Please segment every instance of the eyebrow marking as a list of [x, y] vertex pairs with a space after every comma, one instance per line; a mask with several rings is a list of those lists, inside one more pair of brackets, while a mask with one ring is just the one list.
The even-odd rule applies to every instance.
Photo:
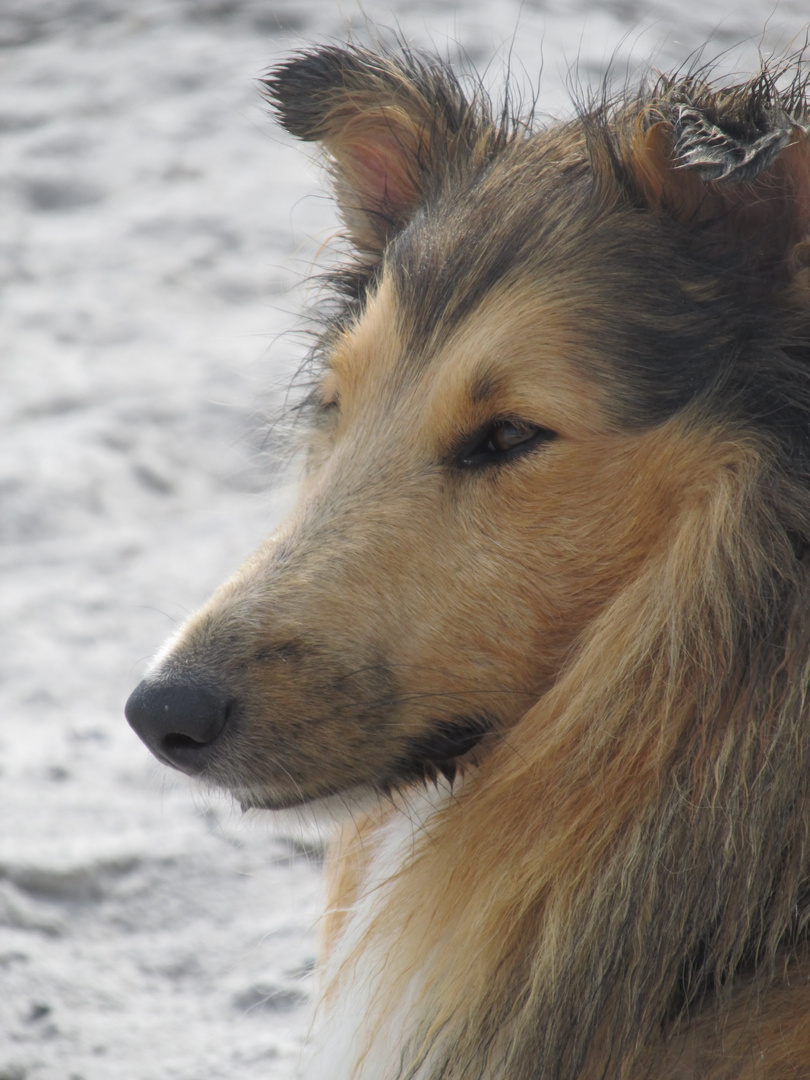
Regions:
[[499, 375], [491, 371], [486, 371], [476, 376], [471, 385], [470, 390], [470, 398], [472, 403], [476, 405], [481, 404], [490, 399], [498, 393], [502, 386], [502, 380]]

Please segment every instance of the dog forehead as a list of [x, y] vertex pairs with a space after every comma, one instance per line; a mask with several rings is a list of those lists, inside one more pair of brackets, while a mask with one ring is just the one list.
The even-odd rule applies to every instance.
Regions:
[[[671, 269], [679, 260], [670, 257], [671, 231], [611, 189], [609, 198], [596, 181], [581, 128], [564, 125], [510, 147], [496, 160], [474, 174], [458, 177], [434, 194], [386, 248], [379, 271], [339, 337], [330, 363], [343, 382], [342, 394], [387, 395], [435, 370], [449, 351], [455, 352], [458, 370], [466, 372], [470, 364], [452, 343], [460, 337], [474, 342], [480, 365], [479, 386], [492, 379], [492, 373], [513, 372], [520, 357], [521, 375], [534, 394], [548, 380], [567, 383], [563, 393], [590, 431], [598, 398], [615, 426], [642, 427], [669, 417], [693, 398], [714, 372], [713, 334], [703, 332], [707, 314], [698, 294]], [[517, 410], [520, 404], [505, 403], [504, 410]]]
[[566, 436], [582, 437], [614, 429], [604, 387], [581, 361], [580, 333], [575, 312], [553, 288], [544, 289], [541, 283], [530, 279], [491, 290], [464, 318], [438, 349], [433, 372], [432, 408], [444, 411], [453, 400], [483, 416], [519, 416], [544, 425]]
[[[330, 367], [344, 379], [366, 378], [372, 370], [409, 375], [435, 365], [458, 332], [486, 322], [497, 323], [497, 310], [524, 311], [533, 305], [547, 313], [554, 294], [559, 298], [561, 317], [576, 290], [571, 284], [584, 260], [577, 258], [578, 249], [587, 245], [587, 230], [573, 209], [576, 186], [580, 204], [589, 195], [588, 168], [581, 153], [561, 152], [556, 131], [520, 147], [477, 174], [459, 180], [416, 212], [410, 223], [388, 244], [378, 274], [340, 335], [330, 343]], [[569, 184], [561, 199], [561, 179], [565, 175]], [[523, 317], [524, 330], [534, 320]]]
[[587, 246], [588, 237], [584, 222], [592, 195], [591, 172], [582, 146], [559, 146], [562, 133], [554, 129], [508, 149], [495, 161], [457, 182], [447, 182], [439, 194], [420, 209], [387, 250], [384, 271], [393, 277], [405, 320], [402, 326], [416, 355], [423, 344], [431, 353], [438, 336], [450, 334], [491, 292], [512, 284], [571, 276]]
[[457, 410], [504, 415], [525, 415], [567, 434], [582, 435], [611, 427], [602, 389], [579, 361], [580, 347], [576, 313], [554, 284], [531, 279], [506, 282], [490, 290], [451, 327], [437, 326], [431, 340], [414, 343], [405, 300], [398, 291], [396, 274], [386, 273], [359, 318], [342, 334], [330, 359], [330, 375], [347, 411], [370, 404], [386, 411], [403, 405], [433, 414], [437, 410], [448, 420]]

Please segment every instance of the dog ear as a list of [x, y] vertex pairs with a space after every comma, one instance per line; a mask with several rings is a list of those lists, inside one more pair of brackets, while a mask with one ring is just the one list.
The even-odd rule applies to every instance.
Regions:
[[700, 229], [709, 244], [739, 251], [752, 258], [755, 266], [772, 274], [774, 283], [809, 276], [810, 254], [810, 128], [803, 84], [780, 95], [766, 72], [751, 83], [718, 92], [690, 78], [668, 87], [636, 119], [630, 158], [631, 173], [645, 203], [651, 208], [663, 210], [680, 222]]
[[454, 75], [437, 61], [422, 60], [405, 51], [402, 56], [376, 55], [359, 48], [328, 47], [299, 54], [273, 70], [262, 82], [282, 125], [296, 137], [321, 144], [330, 159], [338, 204], [354, 245], [360, 251], [378, 258], [389, 239], [404, 227], [464, 147], [473, 148], [476, 130], [482, 128], [482, 109], [471, 109]]

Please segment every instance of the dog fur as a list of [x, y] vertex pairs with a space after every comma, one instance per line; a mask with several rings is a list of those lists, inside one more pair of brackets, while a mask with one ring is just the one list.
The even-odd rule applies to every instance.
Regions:
[[128, 703], [128, 719], [161, 760], [232, 792], [245, 808], [320, 805], [341, 819], [329, 859], [329, 910], [323, 924], [322, 995], [310, 1077], [325, 1080], [781, 1080], [810, 1077], [810, 603], [810, 119], [802, 57], [767, 67], [743, 85], [715, 86], [706, 72], [682, 73], [628, 95], [582, 107], [570, 122], [545, 126], [498, 107], [432, 57], [329, 46], [300, 53], [270, 73], [264, 87], [284, 127], [325, 152], [352, 253], [330, 275], [306, 413], [309, 449], [299, 505], [290, 519], [171, 641]]

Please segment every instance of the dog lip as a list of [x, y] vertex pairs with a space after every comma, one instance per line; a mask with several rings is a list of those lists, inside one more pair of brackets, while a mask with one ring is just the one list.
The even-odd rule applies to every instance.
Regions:
[[427, 734], [418, 738], [411, 743], [411, 755], [430, 761], [443, 761], [461, 756], [474, 748], [493, 725], [490, 718], [476, 717], [465, 717], [455, 721], [443, 721]]
[[235, 797], [243, 813], [253, 810], [274, 811], [281, 811], [310, 805], [331, 797], [338, 792], [323, 792], [306, 795], [299, 792], [295, 795], [273, 798], [268, 795], [254, 795], [245, 791], [241, 793], [235, 793]]
[[253, 810], [265, 811], [281, 811], [304, 805], [311, 800], [291, 799], [274, 800], [269, 798], [255, 798], [249, 795], [237, 796], [237, 801], [243, 814]]
[[486, 715], [460, 717], [453, 721], [442, 721], [430, 731], [410, 741], [405, 752], [397, 760], [392, 771], [394, 781], [420, 780], [439, 771], [450, 777], [455, 774], [455, 763], [461, 758], [470, 753], [495, 726], [495, 719]]

